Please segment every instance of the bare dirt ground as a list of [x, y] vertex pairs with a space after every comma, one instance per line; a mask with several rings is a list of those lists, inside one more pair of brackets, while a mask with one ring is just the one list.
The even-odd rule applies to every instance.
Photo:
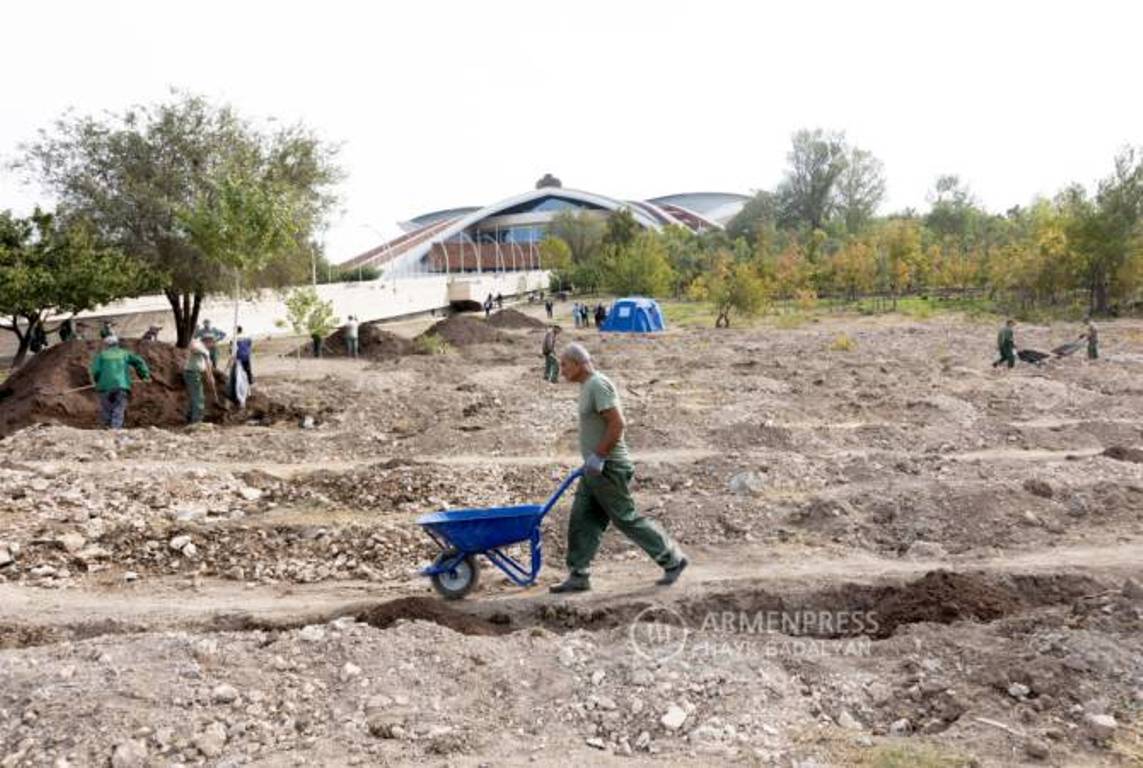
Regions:
[[[1143, 322], [1121, 321], [1102, 326], [1103, 358], [993, 370], [993, 328], [950, 316], [922, 321], [837, 316], [793, 328], [681, 329], [642, 339], [566, 329], [620, 385], [637, 465], [636, 502], [676, 536], [694, 563], [674, 589], [655, 588], [656, 567], [617, 533], [608, 533], [588, 594], [558, 599], [546, 587], [561, 577], [567, 500], [545, 522], [545, 568], [536, 587], [518, 589], [485, 563], [478, 592], [446, 604], [416, 572], [436, 551], [413, 521], [427, 511], [541, 501], [576, 463], [575, 387], [541, 381], [540, 329], [500, 328], [497, 342], [382, 360], [255, 358], [257, 388], [311, 422], [108, 433], [60, 426], [32, 426], [3, 439], [0, 466], [0, 766], [335, 765], [779, 765], [783, 766], [1138, 765], [1143, 758], [1143, 353]], [[1021, 327], [1018, 342], [1047, 350], [1073, 334], [1063, 327]], [[398, 328], [408, 338], [426, 329], [426, 321]]]

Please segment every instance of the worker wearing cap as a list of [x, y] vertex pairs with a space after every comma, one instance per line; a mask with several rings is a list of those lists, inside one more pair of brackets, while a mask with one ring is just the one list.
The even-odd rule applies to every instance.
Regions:
[[89, 373], [100, 398], [100, 414], [103, 425], [115, 430], [123, 428], [128, 401], [130, 396], [131, 386], [129, 369], [133, 368], [143, 381], [150, 381], [150, 371], [144, 359], [136, 354], [120, 347], [118, 337], [113, 334], [103, 338], [104, 349], [93, 359], [89, 369]]
[[1006, 363], [1008, 368], [1013, 368], [1015, 365], [1015, 348], [1014, 333], [1013, 329], [1016, 322], [1012, 319], [1008, 319], [1005, 324], [998, 333], [997, 341], [1000, 358], [992, 364], [994, 368], [1002, 364]]

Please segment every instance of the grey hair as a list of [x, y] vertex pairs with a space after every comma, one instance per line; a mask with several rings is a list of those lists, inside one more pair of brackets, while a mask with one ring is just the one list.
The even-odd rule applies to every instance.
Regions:
[[561, 354], [561, 358], [570, 360], [585, 365], [590, 365], [592, 361], [591, 356], [587, 349], [580, 344], [572, 342], [564, 347]]

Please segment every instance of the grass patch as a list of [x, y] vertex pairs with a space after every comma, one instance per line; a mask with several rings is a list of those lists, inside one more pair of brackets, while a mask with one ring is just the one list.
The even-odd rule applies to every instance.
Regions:
[[668, 326], [693, 327], [702, 327], [709, 328], [714, 327], [716, 315], [712, 304], [705, 302], [694, 302], [673, 301], [669, 302], [659, 302]]
[[857, 349], [857, 342], [845, 332], [837, 335], [831, 343], [829, 349], [832, 351], [849, 352]]
[[437, 334], [433, 333], [419, 336], [413, 340], [413, 346], [415, 353], [426, 355], [442, 355], [450, 353], [452, 348], [446, 341]]
[[797, 329], [811, 321], [811, 317], [805, 313], [799, 312], [777, 314], [773, 319], [773, 324], [775, 328], [786, 330]]
[[858, 759], [857, 765], [863, 768], [966, 768], [977, 763], [969, 757], [939, 749], [923, 743], [911, 743], [909, 744], [887, 744], [879, 745], [863, 753]]

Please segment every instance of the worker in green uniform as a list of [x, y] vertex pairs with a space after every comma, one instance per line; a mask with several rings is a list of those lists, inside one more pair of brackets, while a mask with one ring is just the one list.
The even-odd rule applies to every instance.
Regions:
[[1094, 360], [1098, 359], [1098, 331], [1091, 318], [1085, 318], [1086, 327], [1085, 332], [1081, 334], [1080, 339], [1086, 339], [1087, 343], [1087, 356], [1089, 360]]
[[123, 429], [131, 387], [129, 368], [133, 368], [138, 376], [144, 381], [150, 381], [150, 372], [144, 359], [136, 354], [120, 347], [118, 338], [113, 333], [103, 338], [104, 349], [91, 361], [89, 372], [100, 399], [100, 414], [103, 425], [115, 430]]
[[1013, 330], [1015, 323], [1014, 319], [1009, 318], [999, 332], [997, 341], [1000, 358], [992, 364], [994, 368], [1006, 362], [1008, 368], [1013, 368], [1015, 364], [1015, 349], [1014, 332]]
[[210, 351], [200, 338], [194, 338], [190, 344], [188, 357], [184, 370], [184, 380], [188, 396], [187, 424], [193, 424], [200, 423], [203, 419], [205, 412], [204, 378], [209, 385], [216, 401], [217, 397], [214, 381], [214, 367], [210, 360]]
[[558, 337], [562, 331], [560, 325], [553, 325], [545, 335], [542, 344], [542, 354], [545, 360], [545, 365], [544, 380], [553, 383], [558, 383], [559, 373], [559, 362], [556, 352]]
[[580, 449], [584, 460], [583, 476], [578, 484], [569, 520], [566, 562], [571, 573], [565, 581], [550, 588], [555, 594], [590, 590], [590, 566], [606, 529], [611, 523], [647, 553], [665, 572], [657, 583], [666, 586], [675, 583], [689, 562], [659, 525], [637, 513], [629, 487], [635, 471], [623, 435], [625, 423], [616, 388], [609, 378], [594, 370], [590, 355], [582, 345], [572, 343], [561, 352], [560, 367], [565, 378], [580, 385], [578, 404]]

